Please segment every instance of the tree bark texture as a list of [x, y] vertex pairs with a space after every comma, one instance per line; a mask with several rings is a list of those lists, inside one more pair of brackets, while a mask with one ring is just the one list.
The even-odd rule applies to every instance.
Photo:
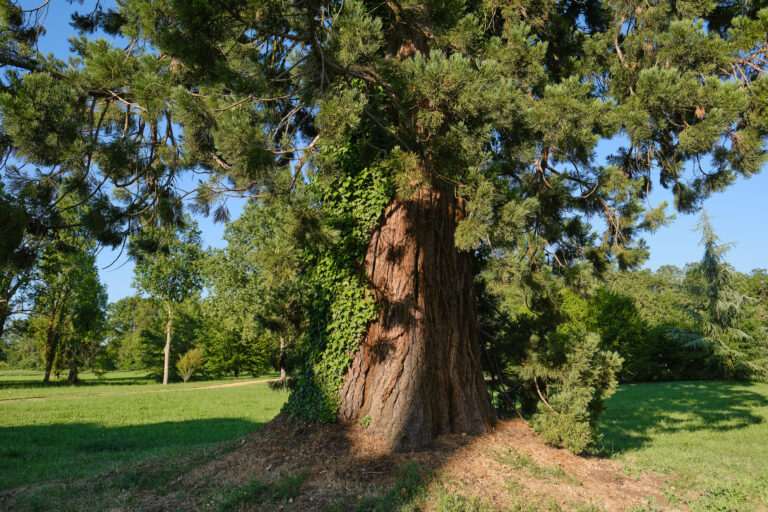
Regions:
[[452, 194], [422, 187], [409, 201], [395, 200], [388, 208], [368, 247], [365, 262], [371, 281], [372, 293], [381, 307], [378, 317], [371, 325], [349, 369], [341, 392], [340, 419], [355, 422], [368, 417], [366, 432], [384, 442], [392, 450], [403, 450], [428, 443], [438, 435], [446, 433], [482, 434], [491, 431], [495, 418], [481, 370], [470, 254], [457, 249], [453, 240], [456, 224], [463, 214]]
[[164, 385], [168, 384], [169, 372], [169, 365], [171, 344], [172, 322], [172, 310], [171, 306], [167, 302], [166, 306], [168, 315], [168, 320], [166, 328], [166, 342], [164, 348], [164, 360], [163, 383]]

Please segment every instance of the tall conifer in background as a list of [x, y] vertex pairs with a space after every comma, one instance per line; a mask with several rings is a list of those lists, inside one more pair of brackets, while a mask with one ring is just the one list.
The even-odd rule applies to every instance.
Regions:
[[[420, 444], [443, 432], [486, 433], [495, 420], [481, 370], [473, 280], [478, 265], [487, 267], [496, 280], [527, 286], [526, 297], [534, 312], [546, 308], [552, 273], [577, 286], [612, 261], [625, 268], [640, 263], [647, 252], [637, 235], [668, 221], [663, 206], [646, 208], [649, 191], [656, 182], [674, 191], [676, 209], [692, 212], [710, 194], [760, 170], [765, 161], [765, 137], [768, 132], [768, 11], [764, 1], [659, 0], [654, 2], [602, 0], [485, 2], [468, 0], [390, 2], [303, 0], [122, 0], [115, 11], [96, 10], [73, 18], [84, 35], [71, 42], [78, 59], [67, 62], [36, 52], [40, 12], [0, 1], [0, 63], [6, 70], [0, 94], [3, 148], [8, 155], [2, 176], [12, 189], [46, 197], [52, 183], [79, 193], [90, 206], [77, 220], [104, 244], [118, 245], [131, 232], [176, 221], [183, 213], [183, 197], [194, 197], [193, 207], [226, 219], [226, 197], [233, 194], [288, 207], [301, 229], [292, 230], [292, 243], [304, 253], [306, 351], [287, 410], [296, 415], [366, 421], [369, 433], [394, 448]], [[37, 237], [68, 227], [56, 220], [57, 203], [51, 198], [51, 207], [31, 214], [22, 227]], [[195, 194], [189, 195], [178, 179], [191, 169], [203, 176]], [[598, 142], [613, 138], [617, 147], [604, 162], [595, 157]], [[122, 37], [120, 46], [86, 35], [97, 28]], [[593, 237], [586, 215], [605, 218], [605, 231]]]
[[768, 375], [768, 371], [765, 347], [754, 346], [750, 336], [742, 330], [741, 324], [745, 317], [747, 306], [755, 300], [744, 294], [736, 288], [734, 269], [725, 261], [725, 256], [732, 244], [722, 242], [715, 233], [709, 216], [703, 211], [697, 227], [702, 234], [701, 244], [704, 248], [703, 258], [689, 273], [687, 280], [688, 291], [696, 298], [698, 303], [694, 307], [686, 309], [696, 324], [696, 330], [674, 329], [674, 336], [688, 346], [696, 348], [706, 348], [710, 353], [708, 361], [711, 374], [720, 375], [726, 378], [746, 378], [755, 376], [764, 377]]

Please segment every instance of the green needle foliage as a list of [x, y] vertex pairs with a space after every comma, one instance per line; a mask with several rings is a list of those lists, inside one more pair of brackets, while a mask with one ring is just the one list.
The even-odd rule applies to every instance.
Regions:
[[749, 305], [756, 300], [739, 291], [736, 286], [736, 274], [724, 258], [732, 244], [722, 243], [715, 233], [709, 217], [704, 211], [697, 226], [702, 235], [701, 243], [704, 247], [704, 255], [688, 277], [687, 289], [696, 300], [695, 306], [687, 309], [695, 324], [696, 330], [673, 330], [673, 337], [687, 346], [706, 349], [709, 354], [707, 361], [710, 372], [729, 379], [757, 377], [764, 378], [768, 375], [766, 366], [768, 353], [764, 347], [754, 343], [752, 337], [743, 330], [743, 324]]

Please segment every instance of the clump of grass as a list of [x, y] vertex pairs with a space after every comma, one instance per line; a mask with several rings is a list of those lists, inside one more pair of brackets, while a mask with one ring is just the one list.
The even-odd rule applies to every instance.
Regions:
[[222, 512], [236, 510], [239, 505], [250, 503], [260, 503], [266, 501], [283, 501], [295, 498], [298, 494], [301, 485], [306, 479], [308, 473], [306, 470], [294, 476], [283, 476], [280, 481], [274, 484], [264, 483], [255, 478], [251, 479], [247, 484], [243, 486], [230, 491], [227, 499], [222, 501], [218, 505], [218, 509]]
[[440, 512], [489, 512], [495, 509], [485, 500], [481, 500], [476, 497], [467, 497], [457, 493], [447, 493], [442, 496], [437, 505]]
[[251, 503], [261, 501], [271, 490], [271, 486], [263, 483], [254, 477], [245, 485], [230, 491], [229, 496], [218, 504], [218, 510], [222, 512], [235, 510], [238, 505], [249, 502]]
[[[325, 512], [335, 512], [348, 511], [367, 512], [371, 511], [382, 512], [406, 512], [422, 498], [426, 496], [425, 483], [432, 477], [432, 471], [416, 462], [411, 461], [396, 472], [396, 480], [391, 490], [381, 496], [365, 497], [359, 500], [356, 504], [351, 503], [355, 500], [354, 496], [345, 496], [325, 508]], [[413, 510], [418, 510], [418, 506]]]
[[508, 448], [505, 452], [494, 452], [493, 456], [496, 461], [509, 466], [515, 469], [527, 470], [530, 474], [536, 478], [553, 478], [567, 482], [576, 485], [581, 485], [580, 481], [566, 472], [558, 466], [554, 465], [539, 465], [525, 454]]
[[506, 488], [509, 494], [514, 498], [522, 498], [523, 494], [524, 486], [513, 480], [508, 480], [506, 486]]

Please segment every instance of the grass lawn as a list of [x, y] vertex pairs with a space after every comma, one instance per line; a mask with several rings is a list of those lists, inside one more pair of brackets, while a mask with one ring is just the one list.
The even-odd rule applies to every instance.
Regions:
[[[231, 441], [267, 422], [279, 411], [288, 393], [271, 390], [266, 383], [221, 388], [191, 389], [227, 381], [201, 381], [161, 387], [137, 372], [115, 372], [102, 379], [86, 375], [87, 383], [74, 387], [62, 385], [38, 386], [39, 373], [0, 371], [0, 499], [4, 491], [28, 486], [15, 504], [26, 510], [45, 510], [58, 503], [69, 503], [74, 511], [87, 503], [71, 497], [78, 484], [59, 484], [117, 469], [122, 473], [90, 480], [81, 490], [84, 496], [97, 491], [103, 496], [135, 489], [152, 489], [163, 494], [176, 476], [225, 450], [238, 449]], [[665, 495], [670, 503], [695, 512], [768, 511], [768, 385], [709, 381], [635, 384], [623, 385], [609, 401], [601, 425], [602, 440], [598, 452], [621, 462], [627, 474], [635, 476], [647, 471], [668, 475]], [[444, 510], [491, 510], [458, 505]], [[103, 508], [101, 503], [93, 503], [93, 510]], [[221, 503], [234, 499], [229, 494]]]
[[0, 405], [5, 400], [24, 398], [41, 398], [60, 395], [86, 395], [106, 393], [114, 394], [119, 393], [133, 393], [140, 391], [178, 389], [228, 383], [259, 378], [269, 378], [276, 377], [277, 373], [256, 376], [242, 375], [237, 379], [231, 376], [216, 380], [197, 380], [193, 378], [189, 383], [173, 382], [165, 386], [148, 377], [146, 371], [115, 371], [109, 372], [100, 377], [90, 372], [84, 372], [80, 374], [80, 382], [74, 386], [66, 383], [66, 373], [58, 380], [53, 379], [49, 384], [42, 384], [43, 372], [28, 370], [0, 370]]
[[[136, 373], [117, 372], [112, 384], [96, 384], [75, 386], [21, 387], [24, 375], [4, 373], [0, 374], [0, 387], [10, 382], [13, 388], [0, 389], [0, 490], [26, 485], [79, 478], [115, 469], [154, 456], [172, 459], [175, 454], [184, 454], [241, 436], [268, 421], [277, 414], [287, 396], [287, 392], [271, 390], [266, 383], [212, 389], [188, 389], [196, 386], [217, 384], [211, 381], [169, 385], [169, 392], [152, 392], [163, 386], [149, 383]], [[52, 397], [36, 400], [19, 400], [25, 397]], [[60, 394], [84, 396], [56, 398]]]
[[768, 511], [768, 384], [757, 384], [707, 381], [703, 382], [648, 383], [623, 385], [609, 401], [601, 426], [603, 453], [624, 462], [627, 471], [648, 470], [673, 475], [668, 492], [670, 499], [688, 503], [692, 511]]

